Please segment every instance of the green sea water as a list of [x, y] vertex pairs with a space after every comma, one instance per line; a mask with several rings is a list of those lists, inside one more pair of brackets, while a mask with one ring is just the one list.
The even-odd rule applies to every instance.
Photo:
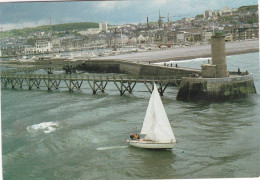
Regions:
[[[126, 140], [132, 132], [140, 132], [150, 96], [148, 92], [141, 92], [143, 89], [142, 85], [137, 85], [133, 94], [126, 94], [122, 96], [111, 85], [106, 92], [94, 95], [87, 89], [77, 91], [70, 93], [64, 90], [56, 90], [49, 92], [45, 90], [34, 90], [2, 88], [1, 92], [3, 167], [4, 179], [12, 180], [78, 179], [132, 179], [161, 178], [196, 178], [251, 177], [260, 176], [260, 95], [256, 94], [242, 99], [225, 102], [188, 102], [176, 101], [177, 88], [173, 87], [167, 88], [162, 100], [176, 138], [178, 142], [173, 150], [157, 151], [134, 148], [127, 145]], [[243, 71], [247, 70], [253, 73], [257, 92], [260, 93], [259, 53], [251, 53], [247, 54], [227, 56], [228, 70], [235, 70], [239, 68]], [[195, 59], [188, 61], [178, 62], [179, 66], [197, 67], [208, 59]]]

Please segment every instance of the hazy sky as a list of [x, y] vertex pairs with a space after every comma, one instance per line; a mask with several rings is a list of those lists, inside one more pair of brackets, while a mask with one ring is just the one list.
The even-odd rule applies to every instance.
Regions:
[[[5, 3], [0, 3], [0, 26], [5, 30], [16, 28], [27, 27], [50, 24], [50, 16], [52, 20], [52, 24], [56, 24], [72, 22], [107, 22], [110, 24], [120, 24], [131, 23], [146, 22], [146, 17], [148, 16], [150, 21], [158, 21], [159, 9], [162, 16], [167, 16], [170, 12], [170, 16], [193, 17], [198, 14], [203, 14], [205, 9], [220, 10], [225, 6], [232, 8], [236, 8], [245, 5], [253, 5], [258, 4], [258, 0], [139, 0], [117, 1], [88, 1], [54, 2], [34, 2], [10, 3], [13, 0], [9, 0], [9, 3]], [[178, 17], [171, 17], [172, 19], [176, 19]]]

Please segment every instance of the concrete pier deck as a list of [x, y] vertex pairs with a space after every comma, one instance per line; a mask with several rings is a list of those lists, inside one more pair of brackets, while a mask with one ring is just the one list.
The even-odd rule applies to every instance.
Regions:
[[[138, 62], [161, 62], [173, 60], [184, 60], [202, 57], [211, 57], [211, 48], [209, 43], [208, 45], [196, 46], [180, 48], [177, 48], [168, 50], [149, 52], [142, 52], [134, 54], [130, 54], [111, 56], [107, 57], [93, 58], [91, 59], [114, 60], [122, 60]], [[232, 42], [226, 43], [226, 55], [241, 54], [245, 53], [258, 52], [259, 50], [259, 41], [257, 40], [249, 40], [251, 41], [246, 41]]]

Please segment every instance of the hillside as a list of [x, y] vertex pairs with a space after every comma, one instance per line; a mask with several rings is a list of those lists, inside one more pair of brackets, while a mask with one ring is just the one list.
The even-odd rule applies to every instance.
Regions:
[[64, 31], [81, 30], [85, 30], [91, 28], [98, 28], [99, 26], [99, 24], [98, 23], [88, 22], [81, 22], [79, 23], [71, 23], [52, 25], [47, 25], [30, 28], [18, 29], [14, 29], [9, 31], [5, 31], [0, 33], [0, 37], [20, 36], [26, 36], [34, 32], [38, 32], [45, 31], [43, 32], [60, 31]]
[[249, 6], [242, 6], [238, 8], [238, 11], [246, 11], [257, 10], [258, 9], [258, 5], [253, 5]]

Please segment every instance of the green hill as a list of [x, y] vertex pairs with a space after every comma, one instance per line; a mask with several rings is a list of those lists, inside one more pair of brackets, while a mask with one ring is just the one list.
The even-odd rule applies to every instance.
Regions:
[[40, 26], [32, 28], [16, 29], [11, 30], [9, 31], [5, 31], [0, 33], [0, 37], [20, 36], [26, 36], [34, 32], [43, 32], [41, 31], [47, 32], [54, 31], [52, 32], [59, 31], [64, 31], [81, 30], [85, 30], [91, 28], [98, 28], [99, 26], [99, 24], [98, 23], [88, 22], [82, 22], [78, 23], [71, 23], [52, 25], [53, 26], [49, 25]]
[[238, 11], [244, 11], [257, 10], [258, 9], [258, 5], [252, 5], [248, 6], [242, 6], [238, 8]]

